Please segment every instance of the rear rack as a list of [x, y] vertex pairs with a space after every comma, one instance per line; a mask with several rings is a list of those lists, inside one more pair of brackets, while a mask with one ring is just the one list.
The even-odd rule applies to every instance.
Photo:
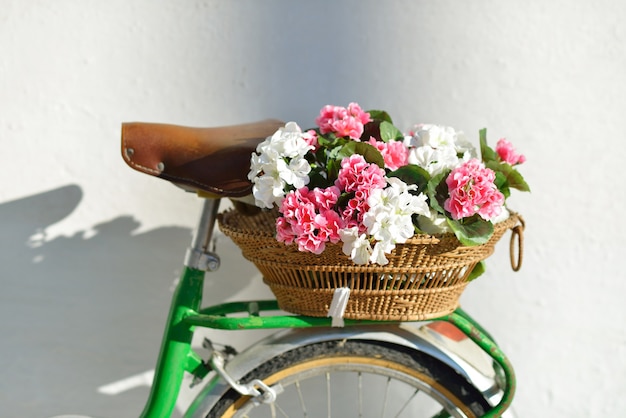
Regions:
[[[330, 327], [332, 318], [293, 315], [261, 315], [261, 313], [281, 311], [276, 300], [252, 301], [229, 302], [205, 308], [196, 313], [190, 310], [183, 320], [184, 324], [224, 330], [238, 330], [284, 328]], [[483, 417], [498, 417], [510, 406], [515, 388], [515, 377], [513, 367], [506, 356], [486, 331], [462, 309], [458, 308], [452, 313], [432, 320], [435, 321], [446, 321], [453, 324], [493, 359], [501, 368], [505, 377], [504, 393], [500, 402]], [[355, 320], [345, 319], [344, 322], [347, 327], [353, 326], [379, 324], [398, 324], [402, 321]]]

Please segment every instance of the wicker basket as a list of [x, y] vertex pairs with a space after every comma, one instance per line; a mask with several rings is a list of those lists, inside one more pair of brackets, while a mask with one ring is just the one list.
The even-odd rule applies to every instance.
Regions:
[[335, 289], [342, 287], [350, 287], [350, 295], [343, 317], [350, 319], [388, 320], [392, 321], [425, 320], [448, 314], [458, 307], [459, 299], [468, 282], [469, 275], [476, 264], [492, 254], [496, 243], [509, 228], [513, 228], [519, 221], [518, 215], [512, 212], [509, 218], [495, 225], [494, 234], [485, 245], [468, 247], [462, 246], [453, 234], [429, 235], [416, 235], [406, 243], [397, 245], [391, 254], [387, 265], [356, 265], [343, 253], [341, 244], [328, 244], [321, 255], [298, 251], [297, 245], [285, 245], [275, 239], [275, 220], [277, 213], [273, 211], [264, 211], [252, 216], [246, 216], [233, 209], [219, 215], [219, 225], [222, 231], [240, 247], [244, 256], [255, 264], [276, 297], [280, 308], [286, 311], [307, 316], [327, 316]]

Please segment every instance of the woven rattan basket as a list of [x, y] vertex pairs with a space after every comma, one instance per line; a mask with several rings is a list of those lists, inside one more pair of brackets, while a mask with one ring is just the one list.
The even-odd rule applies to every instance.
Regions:
[[468, 282], [468, 278], [475, 265], [492, 254], [496, 243], [509, 228], [513, 228], [519, 221], [518, 215], [512, 212], [509, 218], [496, 224], [494, 234], [485, 245], [468, 247], [462, 246], [453, 234], [431, 235], [416, 235], [405, 244], [397, 245], [385, 266], [373, 265], [356, 265], [342, 251], [341, 244], [328, 244], [321, 255], [298, 251], [297, 245], [285, 245], [275, 239], [275, 220], [277, 213], [272, 211], [264, 211], [252, 216], [244, 215], [234, 209], [219, 215], [219, 225], [222, 231], [240, 247], [244, 256], [255, 264], [276, 297], [280, 308], [288, 312], [311, 316], [327, 316], [335, 289], [342, 287], [350, 287], [350, 294], [343, 318], [399, 321], [431, 319], [450, 313], [458, 307], [459, 299]]

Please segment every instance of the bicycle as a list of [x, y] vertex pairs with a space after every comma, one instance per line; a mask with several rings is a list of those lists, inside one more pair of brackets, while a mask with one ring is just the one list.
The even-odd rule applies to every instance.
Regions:
[[[415, 323], [346, 320], [343, 328], [331, 327], [331, 318], [309, 317], [281, 312], [275, 300], [234, 302], [202, 307], [204, 274], [219, 269], [220, 259], [214, 248], [213, 230], [217, 219], [220, 199], [231, 198], [236, 206], [242, 206], [238, 199], [250, 192], [247, 177], [250, 155], [258, 143], [282, 125], [280, 121], [268, 120], [249, 124], [215, 128], [195, 128], [149, 123], [125, 123], [122, 130], [122, 152], [125, 162], [136, 170], [167, 180], [187, 191], [196, 193], [205, 200], [192, 243], [186, 253], [183, 271], [173, 295], [150, 395], [141, 416], [149, 418], [171, 416], [185, 373], [191, 373], [195, 384], [207, 383], [186, 413], [185, 417], [252, 416], [346, 416], [346, 410], [359, 415], [372, 412], [385, 416], [474, 417], [506, 416], [515, 391], [515, 375], [510, 362], [488, 333], [461, 308], [435, 320]], [[224, 330], [281, 329], [276, 333], [238, 354], [228, 346], [220, 349], [206, 339], [204, 346], [211, 352], [206, 361], [192, 349], [191, 342], [196, 326]], [[510, 239], [522, 239], [518, 228]]]

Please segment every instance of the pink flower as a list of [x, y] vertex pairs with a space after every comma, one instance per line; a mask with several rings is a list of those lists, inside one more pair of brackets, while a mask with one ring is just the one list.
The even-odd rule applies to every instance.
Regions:
[[343, 222], [339, 215], [334, 210], [324, 210], [320, 213], [314, 214], [310, 212], [307, 213], [307, 216], [301, 219], [295, 240], [298, 245], [300, 251], [308, 251], [316, 254], [320, 254], [324, 251], [326, 242], [330, 242], [337, 243], [340, 239], [339, 230], [343, 229]]
[[317, 151], [319, 147], [318, 139], [317, 134], [315, 130], [311, 129], [303, 133], [302, 137], [308, 145], [313, 147], [313, 152]]
[[343, 221], [347, 227], [357, 227], [360, 234], [366, 232], [367, 227], [363, 222], [363, 217], [370, 207], [367, 202], [370, 193], [361, 191], [356, 193], [354, 198], [350, 199], [341, 214]]
[[321, 254], [324, 250], [326, 241], [324, 237], [319, 236], [315, 234], [304, 234], [299, 236], [296, 240], [299, 250], [303, 252], [306, 251], [316, 254]]
[[296, 209], [294, 218], [290, 219], [288, 218], [291, 224], [293, 230], [296, 235], [300, 236], [306, 234], [311, 234], [315, 229], [313, 224], [316, 214], [315, 208], [313, 204], [309, 203], [304, 203]]
[[483, 163], [476, 159], [471, 159], [462, 165], [454, 169], [449, 175], [446, 180], [448, 187], [450, 197], [444, 202], [444, 209], [451, 213], [452, 218], [456, 220], [472, 216], [477, 213], [485, 220], [489, 220], [494, 218], [500, 214], [504, 203], [504, 197], [494, 184], [495, 174], [492, 170], [485, 167]]
[[332, 210], [340, 195], [340, 191], [335, 185], [324, 189], [317, 188], [310, 190], [306, 187], [289, 192], [282, 202], [279, 210], [282, 215], [276, 219], [277, 240], [286, 244], [296, 243], [300, 251], [306, 251], [319, 254], [325, 249], [325, 242], [337, 243], [340, 239], [339, 232], [344, 226], [344, 222], [338, 213]]
[[385, 167], [391, 170], [395, 170], [408, 164], [408, 159], [409, 151], [402, 141], [390, 141], [386, 143], [382, 141], [379, 141], [372, 137], [370, 137], [369, 143], [378, 149], [381, 153], [384, 159]]
[[338, 173], [338, 177], [335, 184], [342, 190], [349, 192], [360, 190], [369, 190], [373, 188], [383, 188], [386, 186], [385, 171], [376, 165], [367, 162], [362, 155], [355, 154], [345, 158], [341, 162], [341, 168]]
[[521, 164], [526, 161], [525, 156], [517, 153], [513, 146], [509, 141], [503, 138], [497, 142], [496, 147], [496, 152], [501, 160], [511, 165]]
[[491, 193], [482, 205], [478, 211], [478, 213], [482, 218], [487, 220], [495, 218], [501, 214], [505, 199], [503, 194], [498, 191], [497, 193]]
[[364, 214], [369, 210], [368, 200], [371, 190], [386, 188], [385, 171], [375, 164], [366, 162], [363, 156], [356, 154], [342, 160], [341, 165], [335, 185], [342, 191], [355, 194], [348, 201], [341, 214], [344, 223], [349, 227], [358, 226], [360, 231], [366, 229], [362, 222]]
[[328, 210], [333, 208], [340, 196], [341, 192], [338, 187], [334, 186], [329, 187], [324, 189], [316, 188], [312, 191], [312, 200], [316, 205], [316, 207], [320, 209], [324, 209]]
[[290, 244], [294, 242], [296, 236], [291, 225], [287, 219], [283, 217], [277, 217], [276, 222], [277, 240], [286, 244]]
[[326, 240], [336, 244], [340, 240], [339, 231], [345, 226], [339, 214], [333, 210], [323, 210], [316, 218], [316, 224], [319, 230], [319, 234], [324, 236]]
[[311, 229], [310, 225], [315, 216], [315, 205], [311, 203], [307, 197], [309, 190], [305, 187], [298, 190], [289, 192], [281, 204], [279, 211], [283, 214], [276, 219], [277, 240], [289, 244], [293, 243], [297, 238]]
[[295, 219], [297, 210], [305, 203], [309, 203], [311, 201], [308, 197], [309, 192], [307, 187], [304, 187], [295, 191], [291, 191], [286, 195], [281, 204], [279, 210], [285, 218], [290, 219]]
[[339, 137], [349, 137], [358, 140], [363, 133], [364, 125], [371, 121], [370, 114], [362, 110], [358, 104], [354, 103], [350, 103], [347, 108], [337, 106], [327, 105], [322, 108], [318, 117], [315, 121], [320, 128], [321, 134], [332, 133]]

